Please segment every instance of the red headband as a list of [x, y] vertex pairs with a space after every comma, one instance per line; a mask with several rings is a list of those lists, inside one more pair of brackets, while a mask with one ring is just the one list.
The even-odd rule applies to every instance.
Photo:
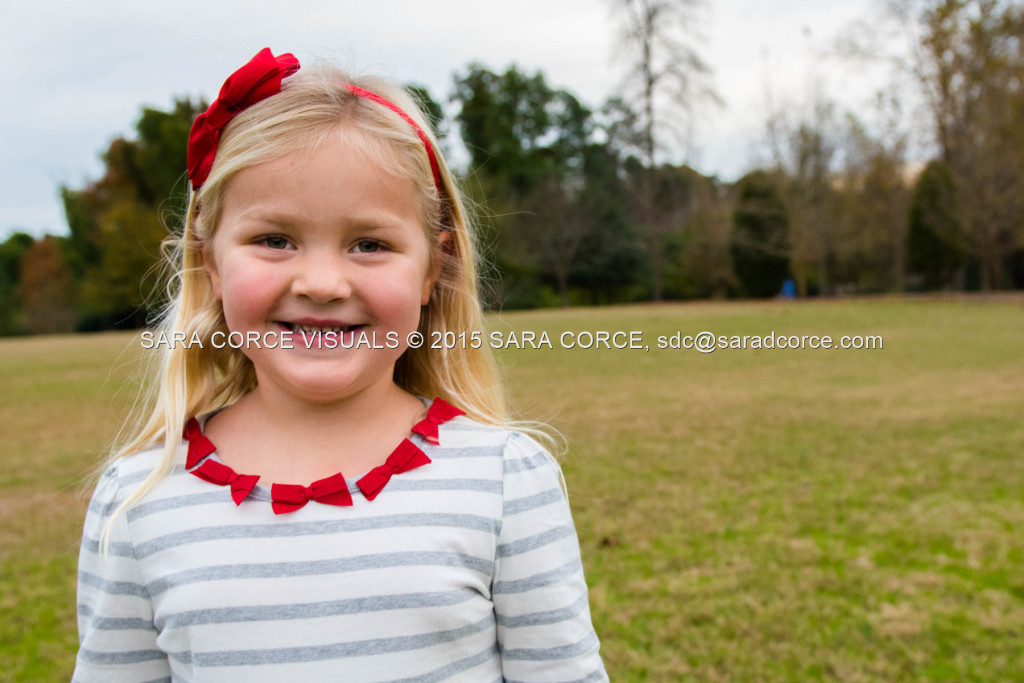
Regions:
[[437, 160], [432, 144], [424, 131], [406, 112], [390, 101], [375, 93], [351, 84], [343, 84], [349, 91], [356, 95], [370, 100], [382, 105], [396, 113], [400, 116], [414, 129], [424, 146], [429, 159], [439, 201], [442, 197], [440, 172]]
[[[187, 166], [193, 188], [196, 192], [207, 179], [214, 160], [222, 130], [239, 112], [281, 91], [282, 80], [296, 72], [300, 67], [298, 60], [290, 53], [283, 54], [275, 58], [269, 48], [264, 48], [248, 62], [230, 76], [222, 87], [218, 97], [207, 110], [196, 118], [191, 129], [187, 153]], [[434, 149], [427, 135], [414, 119], [394, 103], [371, 91], [349, 84], [342, 84], [354, 95], [373, 101], [395, 112], [413, 128], [423, 144], [429, 159], [439, 202], [442, 198], [440, 170]]]

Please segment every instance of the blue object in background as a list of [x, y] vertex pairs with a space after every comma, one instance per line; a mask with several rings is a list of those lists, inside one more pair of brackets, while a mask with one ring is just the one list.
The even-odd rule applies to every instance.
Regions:
[[784, 280], [780, 296], [785, 299], [796, 299], [796, 290], [794, 281], [790, 278]]

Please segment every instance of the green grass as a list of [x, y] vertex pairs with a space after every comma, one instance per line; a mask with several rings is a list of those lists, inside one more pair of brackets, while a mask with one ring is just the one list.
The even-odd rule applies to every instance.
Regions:
[[[825, 302], [709, 303], [509, 313], [492, 320], [495, 330], [547, 330], [556, 348], [501, 351], [515, 402], [525, 416], [546, 420], [561, 430], [571, 443], [563, 462], [584, 556], [595, 623], [612, 680], [789, 681], [1021, 681], [1024, 659], [1024, 296], [992, 299], [880, 299]], [[74, 554], [86, 499], [79, 485], [94, 468], [134, 394], [125, 387], [141, 350], [131, 334], [0, 340], [1, 429], [5, 463], [0, 479], [0, 681], [68, 680], [75, 652]], [[882, 334], [884, 350], [719, 350], [711, 354], [654, 348], [656, 336], [706, 330], [719, 334]], [[563, 330], [642, 330], [650, 351], [560, 349], [557, 338]]]

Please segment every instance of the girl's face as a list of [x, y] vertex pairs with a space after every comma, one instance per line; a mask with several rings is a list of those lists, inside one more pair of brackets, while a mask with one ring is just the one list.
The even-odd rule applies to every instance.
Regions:
[[[254, 364], [260, 391], [280, 391], [299, 400], [320, 403], [339, 400], [392, 381], [394, 365], [406, 348], [407, 335], [418, 328], [421, 306], [427, 304], [436, 276], [413, 181], [386, 173], [379, 164], [340, 134], [311, 151], [294, 154], [245, 169], [231, 179], [223, 200], [222, 215], [203, 259], [215, 294], [221, 302], [229, 331], [266, 338], [268, 333], [292, 332], [292, 349], [258, 348], [250, 342], [241, 350]], [[352, 346], [363, 335], [376, 346], [389, 346], [389, 338], [397, 342], [397, 348], [369, 348], [364, 344]]]

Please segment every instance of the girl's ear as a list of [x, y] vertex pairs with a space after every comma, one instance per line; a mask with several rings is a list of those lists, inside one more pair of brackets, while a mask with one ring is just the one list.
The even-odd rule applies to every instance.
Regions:
[[221, 280], [211, 248], [208, 246], [203, 248], [203, 266], [209, 278], [214, 295], [217, 300], [222, 300]]

